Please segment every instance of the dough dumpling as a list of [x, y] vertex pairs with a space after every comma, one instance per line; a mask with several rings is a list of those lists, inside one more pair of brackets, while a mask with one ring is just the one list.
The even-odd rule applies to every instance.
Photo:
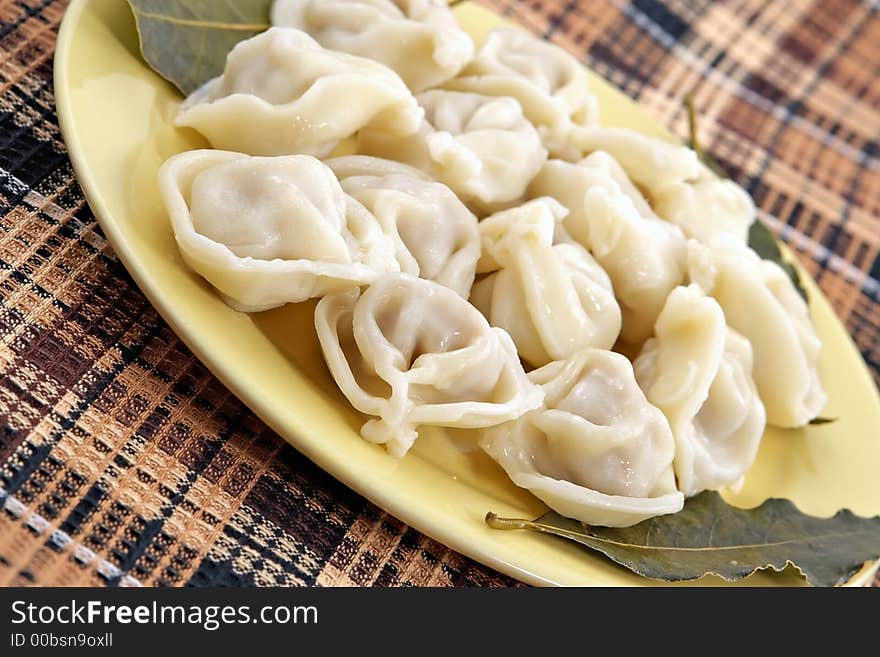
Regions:
[[633, 365], [637, 380], [650, 402], [664, 412], [670, 424], [676, 443], [674, 465], [679, 489], [688, 497], [704, 490], [736, 485], [754, 462], [766, 423], [765, 411], [752, 378], [753, 356], [749, 341], [726, 326], [723, 310], [714, 299], [707, 297], [697, 285], [677, 288], [671, 293], [657, 321], [655, 337], [648, 340]]
[[730, 326], [748, 339], [754, 352], [754, 378], [770, 424], [783, 427], [801, 427], [820, 414], [827, 400], [817, 369], [821, 343], [810, 320], [807, 306], [782, 268], [772, 262], [762, 259], [752, 250], [731, 239], [718, 239], [711, 245], [704, 245], [694, 240], [689, 240], [688, 251], [690, 279], [718, 301]]
[[420, 124], [423, 112], [399, 76], [383, 65], [368, 59], [324, 49], [305, 32], [289, 28], [272, 28], [236, 45], [227, 57], [224, 73], [192, 93], [183, 103], [175, 120], [176, 125], [195, 128], [205, 136], [214, 148], [267, 156], [304, 153], [320, 156], [328, 154], [340, 140], [352, 135], [365, 126], [382, 133], [399, 136], [414, 133]]
[[545, 394], [544, 406], [516, 420], [486, 431], [481, 446], [507, 473], [516, 485], [529, 490], [560, 514], [591, 525], [629, 526], [651, 517], [682, 510], [684, 497], [676, 488], [673, 466], [674, 443], [668, 422], [660, 411], [649, 403], [636, 383], [630, 362], [622, 355], [605, 350], [585, 349], [562, 361], [556, 361], [530, 373], [530, 380], [539, 385]]
[[471, 63], [466, 66], [459, 76], [445, 84], [445, 88], [494, 96], [509, 96], [517, 99], [529, 121], [537, 127], [546, 145], [554, 157], [563, 157], [572, 149], [568, 142], [568, 135], [574, 125], [594, 125], [598, 120], [598, 99], [590, 92], [587, 70], [573, 56], [561, 48], [524, 30], [508, 28], [494, 28], [488, 35]]
[[529, 183], [546, 159], [547, 154], [534, 127], [524, 118], [519, 104], [515, 99], [506, 97], [496, 98], [476, 94], [431, 90], [418, 95], [418, 100], [427, 114], [419, 132], [408, 137], [394, 138], [367, 129], [360, 133], [359, 150], [363, 153], [407, 163], [426, 172], [447, 185], [466, 202], [473, 203], [482, 208], [514, 201], [521, 197]]
[[297, 28], [307, 32], [326, 48], [376, 60], [394, 70], [414, 92], [438, 85], [455, 76], [473, 56], [474, 46], [470, 38], [458, 25], [445, 0], [275, 0], [272, 11], [272, 24]]
[[529, 187], [529, 197], [549, 195], [561, 202], [570, 212], [564, 221], [565, 229], [575, 241], [586, 247], [609, 275], [623, 315], [621, 338], [626, 342], [636, 344], [650, 336], [655, 322], [669, 293], [684, 280], [686, 264], [686, 240], [678, 227], [658, 219], [615, 160], [605, 152], [595, 152], [576, 165], [556, 159], [547, 162]]
[[602, 151], [612, 156], [622, 168], [628, 178], [650, 195], [654, 195], [663, 188], [686, 181], [697, 179], [701, 172], [702, 166], [695, 152], [690, 148], [654, 137], [649, 137], [629, 129], [593, 126], [576, 129], [570, 136], [570, 142], [575, 148], [576, 152], [584, 154]]
[[169, 159], [159, 170], [160, 193], [169, 213], [177, 244], [186, 263], [215, 287], [232, 307], [243, 311], [254, 312], [367, 284], [383, 273], [398, 270], [391, 241], [385, 236], [375, 218], [358, 202], [345, 195], [331, 170], [312, 156], [298, 155], [266, 158], [215, 150], [200, 150], [181, 153]]
[[402, 273], [386, 275], [373, 283], [359, 297], [359, 290], [325, 297], [316, 306], [315, 323], [324, 358], [340, 390], [357, 410], [375, 417], [364, 424], [360, 434], [371, 443], [384, 444], [393, 456], [402, 456], [411, 448], [421, 425], [469, 428], [482, 428], [506, 422], [540, 406], [544, 394], [526, 376], [509, 335], [501, 329], [490, 327], [480, 312], [447, 287]]
[[402, 165], [364, 156], [348, 156], [326, 161], [327, 165], [337, 174], [344, 192], [364, 205], [376, 218], [383, 231], [394, 243], [396, 256], [401, 271], [448, 286], [465, 299], [469, 296], [481, 250], [476, 217], [467, 209], [450, 189], [441, 183], [428, 180], [417, 170]]
[[430, 181], [435, 180], [425, 172], [401, 162], [364, 155], [345, 155], [324, 160], [324, 163], [328, 165], [340, 181], [346, 178], [361, 176], [374, 176], [401, 175], [424, 181]]
[[748, 242], [749, 229], [756, 216], [754, 201], [744, 189], [731, 180], [718, 178], [712, 171], [703, 166], [697, 180], [677, 182], [653, 192], [652, 197], [653, 207], [658, 216], [679, 226], [687, 237], [709, 244], [720, 233], [729, 234], [745, 246]]
[[511, 335], [521, 357], [531, 365], [538, 367], [551, 361], [563, 359], [586, 347], [611, 349], [620, 332], [621, 314], [607, 274], [584, 248], [576, 244], [552, 244], [556, 225], [568, 212], [550, 197], [529, 201], [522, 206], [494, 214], [479, 224], [485, 253], [482, 263], [486, 270], [499, 269], [479, 282], [473, 289], [471, 301], [489, 320], [490, 324], [503, 328]]

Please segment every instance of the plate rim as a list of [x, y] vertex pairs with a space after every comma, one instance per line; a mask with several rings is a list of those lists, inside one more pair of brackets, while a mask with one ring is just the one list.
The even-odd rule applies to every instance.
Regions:
[[[75, 131], [67, 67], [76, 27], [84, 11], [93, 0], [72, 0], [65, 11], [57, 36], [53, 58], [53, 75], [55, 108], [62, 137], [78, 183], [97, 221], [116, 255], [143, 294], [174, 333], [217, 379], [283, 440], [299, 451], [320, 468], [377, 506], [418, 531], [465, 556], [527, 584], [543, 586], [562, 584], [460, 540], [440, 523], [432, 522], [429, 516], [403, 512], [398, 502], [383, 488], [374, 486], [339, 467], [337, 463], [328, 464], [328, 459], [299, 436], [311, 432], [295, 415], [286, 419], [295, 432], [292, 437], [257, 398], [236, 383], [235, 373], [229, 372], [223, 362], [211, 356], [212, 351], [201, 344], [197, 336], [182, 327], [171, 304], [166, 304], [162, 292], [145, 270], [135, 264], [137, 257], [128, 246], [117, 221], [104, 218], [114, 216], [104, 202], [97, 183], [94, 179]], [[871, 581], [880, 567], [879, 559], [875, 562], [867, 562], [843, 586], [863, 586]], [[851, 349], [855, 350], [860, 366], [872, 381], [871, 375], [849, 332], [831, 307], [830, 312], [843, 329]], [[821, 296], [825, 304], [830, 304], [809, 272], [805, 271], [798, 259], [794, 258], [795, 266]], [[665, 583], [645, 579], [643, 586]], [[638, 101], [627, 96], [630, 102], [638, 106]], [[466, 0], [459, 5], [475, 5]], [[494, 14], [491, 9], [476, 5]], [[780, 242], [787, 253], [787, 245]]]

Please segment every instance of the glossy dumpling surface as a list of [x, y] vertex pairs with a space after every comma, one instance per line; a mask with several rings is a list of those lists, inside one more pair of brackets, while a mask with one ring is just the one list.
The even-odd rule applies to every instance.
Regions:
[[408, 137], [394, 138], [367, 129], [360, 134], [359, 147], [363, 153], [407, 163], [428, 173], [447, 185], [465, 201], [483, 207], [514, 201], [522, 196], [528, 184], [546, 159], [547, 154], [534, 127], [524, 117], [519, 103], [513, 98], [496, 98], [477, 94], [432, 90], [418, 95], [418, 101], [427, 113], [419, 132]]
[[756, 211], [753, 200], [744, 189], [731, 180], [720, 178], [703, 166], [698, 179], [691, 181], [679, 181], [662, 188], [655, 189], [652, 195], [653, 207], [658, 216], [679, 226], [687, 237], [706, 243], [713, 241], [720, 234], [727, 234], [744, 245], [748, 242], [749, 228], [755, 219]]
[[630, 180], [650, 194], [671, 185], [698, 178], [702, 168], [696, 153], [690, 148], [623, 128], [592, 126], [577, 129], [570, 135], [569, 140], [578, 153], [592, 153], [600, 151], [610, 154], [619, 164]]
[[765, 426], [765, 412], [752, 378], [753, 357], [749, 341], [727, 327], [722, 309], [714, 299], [707, 297], [697, 285], [677, 288], [671, 293], [657, 321], [655, 336], [647, 341], [633, 365], [637, 380], [651, 403], [661, 409], [669, 421], [676, 443], [674, 465], [679, 489], [686, 495], [737, 484], [754, 462]]
[[564, 359], [582, 348], [591, 347], [610, 349], [617, 339], [621, 324], [621, 314], [608, 276], [591, 255], [578, 244], [552, 244], [556, 225], [568, 213], [558, 202], [546, 197], [527, 202], [521, 206], [494, 214], [479, 223], [484, 253], [482, 264], [483, 271], [497, 270], [476, 284], [470, 300], [489, 320], [491, 324], [505, 329], [512, 337], [521, 357], [531, 365], [537, 367], [554, 360]]
[[167, 161], [160, 170], [160, 193], [169, 213], [177, 244], [186, 263], [211, 283], [235, 309], [257, 311], [363, 285], [385, 272], [398, 270], [391, 241], [383, 233], [374, 217], [360, 204], [344, 194], [331, 170], [312, 156], [300, 155], [266, 158], [213, 150], [183, 152]]
[[375, 417], [364, 424], [360, 433], [366, 440], [385, 445], [392, 455], [403, 456], [417, 438], [419, 425], [471, 428], [483, 428], [511, 420], [540, 405], [544, 394], [528, 380], [509, 336], [501, 329], [490, 327], [483, 316], [465, 300], [447, 287], [405, 274], [390, 274], [375, 281], [360, 296], [358, 291], [324, 297], [315, 308], [315, 324], [325, 360], [340, 390], [357, 410]]
[[608, 153], [596, 152], [576, 164], [558, 160], [548, 161], [530, 185], [529, 196], [552, 196], [570, 211], [563, 223], [568, 234], [590, 252], [609, 275], [623, 315], [621, 337], [626, 342], [639, 343], [651, 335], [654, 324], [669, 293], [684, 280], [686, 265], [686, 240], [679, 228], [658, 218], [616, 161]]
[[474, 48], [471, 39], [458, 25], [446, 0], [275, 0], [272, 11], [272, 25], [293, 27], [307, 32], [326, 48], [377, 60], [397, 72], [410, 89], [417, 92], [438, 85], [455, 76], [472, 57]]
[[490, 32], [474, 58], [456, 78], [445, 84], [446, 88], [495, 96], [515, 97], [520, 103], [526, 116], [538, 129], [546, 145], [554, 157], [561, 157], [571, 149], [567, 138], [574, 125], [594, 125], [598, 119], [598, 101], [590, 90], [586, 69], [570, 54], [559, 47], [524, 30], [508, 28], [496, 28]]
[[636, 383], [630, 362], [622, 355], [605, 350], [587, 349], [531, 372], [528, 377], [545, 392], [545, 405], [517, 420], [486, 431], [481, 445], [490, 456], [497, 461], [517, 485], [529, 490], [560, 514], [592, 525], [629, 526], [651, 517], [681, 511], [684, 497], [676, 488], [673, 467], [674, 443], [668, 422], [660, 411], [649, 403]]
[[366, 162], [377, 159], [364, 156], [348, 156], [326, 161], [339, 178], [343, 191], [363, 204], [376, 218], [379, 224], [395, 245], [395, 255], [401, 271], [445, 285], [464, 298], [469, 296], [481, 250], [476, 216], [467, 209], [450, 189], [441, 183], [429, 180], [414, 169], [386, 161]]
[[689, 241], [688, 253], [690, 278], [718, 301], [729, 325], [748, 339], [754, 352], [754, 378], [761, 398], [766, 408], [768, 423], [783, 427], [801, 427], [820, 414], [827, 400], [817, 369], [822, 344], [810, 320], [807, 306], [784, 271], [776, 264], [760, 258], [749, 248], [732, 239], [718, 239], [711, 245], [704, 245], [694, 240]]
[[324, 156], [340, 141], [367, 125], [379, 132], [395, 135], [409, 134], [417, 130], [423, 114], [412, 95], [398, 75], [380, 63], [367, 59], [325, 49], [306, 33], [292, 28], [272, 28], [236, 45], [227, 57], [224, 73], [191, 94], [182, 105], [175, 121], [177, 125], [195, 128], [207, 138], [213, 147], [263, 156], [303, 153]]

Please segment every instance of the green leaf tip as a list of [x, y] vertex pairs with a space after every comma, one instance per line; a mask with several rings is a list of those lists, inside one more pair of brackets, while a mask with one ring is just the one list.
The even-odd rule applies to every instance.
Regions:
[[136, 21], [142, 56], [150, 67], [173, 84], [186, 96], [209, 80], [221, 74], [224, 68], [227, 54], [239, 42], [270, 28], [270, 11], [273, 0], [181, 0], [128, 0]]

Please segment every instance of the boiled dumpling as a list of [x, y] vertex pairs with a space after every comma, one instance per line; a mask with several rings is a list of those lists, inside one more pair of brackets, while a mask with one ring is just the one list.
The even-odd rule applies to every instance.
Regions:
[[446, 0], [275, 0], [272, 11], [272, 24], [305, 30], [326, 48], [374, 59], [393, 69], [414, 92], [438, 85], [455, 76], [472, 57], [474, 48], [471, 38], [458, 26]]
[[756, 211], [753, 201], [747, 192], [733, 181], [719, 178], [704, 165], [697, 179], [693, 181], [680, 181], [654, 191], [652, 195], [653, 208], [660, 217], [679, 226], [687, 237], [709, 244], [720, 233], [729, 234], [744, 245], [748, 242], [749, 228], [755, 219]]
[[425, 181], [435, 180], [425, 172], [404, 163], [387, 159], [363, 155], [345, 155], [328, 159], [324, 161], [332, 170], [339, 180], [352, 177], [363, 176], [376, 176], [401, 175]]
[[[576, 130], [571, 140], [578, 144], [580, 150], [593, 153], [585, 162], [602, 153], [608, 153], [616, 161], [607, 169], [613, 178], [633, 201], [642, 216], [656, 217], [677, 225], [686, 237], [708, 243], [721, 234], [730, 235], [746, 245], [750, 226], [755, 218], [755, 206], [747, 192], [731, 180], [721, 179], [700, 162], [692, 149], [620, 128], [590, 127]], [[642, 189], [651, 199], [650, 205], [642, 194]]]
[[768, 422], [781, 427], [798, 427], [806, 424], [820, 413], [827, 400], [817, 369], [821, 343], [810, 320], [807, 306], [782, 268], [772, 262], [762, 259], [749, 248], [732, 239], [717, 239], [710, 245], [704, 245], [694, 240], [689, 241], [688, 252], [690, 279], [718, 301], [730, 326], [748, 339], [754, 352], [754, 379], [766, 410]]
[[432, 90], [418, 95], [418, 101], [426, 111], [426, 118], [419, 133], [398, 139], [366, 129], [360, 133], [359, 149], [362, 153], [404, 162], [427, 172], [448, 186], [467, 202], [483, 207], [514, 201], [522, 196], [528, 184], [546, 159], [546, 152], [534, 127], [524, 118], [519, 103], [513, 98], [495, 98], [476, 94]]
[[556, 159], [547, 162], [529, 187], [529, 196], [550, 196], [560, 201], [571, 213], [564, 219], [564, 226], [573, 239], [587, 248], [609, 275], [623, 315], [621, 337], [625, 342], [638, 343], [649, 337], [668, 294], [683, 281], [686, 267], [686, 240], [678, 227], [657, 218], [615, 160], [605, 152], [595, 152], [576, 165]]
[[381, 133], [400, 136], [416, 132], [424, 114], [399, 76], [383, 65], [368, 59], [324, 49], [306, 33], [291, 28], [272, 28], [237, 44], [227, 57], [224, 73], [191, 94], [184, 102], [175, 120], [176, 125], [193, 127], [204, 135], [214, 148], [238, 151], [256, 155], [276, 155], [305, 153], [322, 156], [330, 152], [339, 140], [350, 136], [365, 126]]
[[159, 171], [160, 193], [170, 216], [177, 244], [186, 263], [211, 283], [233, 307], [245, 311], [257, 311], [367, 284], [382, 273], [398, 270], [391, 241], [383, 233], [375, 218], [359, 203], [344, 194], [331, 170], [311, 156], [299, 155], [265, 158], [214, 150], [188, 151], [170, 158]]
[[512, 337], [521, 357], [533, 366], [540, 366], [554, 360], [560, 360], [585, 347], [611, 348], [617, 339], [621, 324], [621, 314], [607, 274], [584, 248], [576, 244], [553, 244], [555, 225], [568, 213], [559, 203], [549, 198], [541, 198], [512, 209], [497, 213], [482, 221], [480, 227], [484, 250], [483, 270], [500, 269], [475, 285], [470, 300], [489, 320], [492, 325], [505, 329]]
[[387, 275], [375, 281], [360, 296], [358, 291], [324, 297], [315, 308], [315, 324], [325, 360], [340, 390], [357, 410], [376, 417], [363, 424], [361, 435], [368, 441], [385, 445], [393, 456], [403, 456], [415, 441], [420, 425], [471, 428], [483, 428], [511, 420], [540, 405], [544, 395], [525, 375], [510, 337], [501, 329], [490, 327], [481, 314], [452, 290], [442, 285], [400, 273]]
[[559, 47], [524, 30], [508, 28], [495, 28], [488, 35], [472, 62], [466, 66], [459, 76], [445, 84], [446, 88], [492, 96], [510, 96], [519, 101], [527, 118], [538, 128], [544, 142], [554, 157], [564, 157], [572, 150], [567, 138], [574, 125], [594, 125], [598, 119], [598, 100], [590, 91], [587, 70], [570, 54]]
[[592, 126], [578, 129], [572, 132], [569, 138], [571, 144], [581, 153], [605, 152], [611, 155], [620, 165], [628, 178], [651, 195], [664, 188], [685, 181], [698, 179], [702, 166], [696, 154], [692, 149], [657, 138], [644, 135], [630, 129]]
[[426, 180], [424, 174], [404, 165], [364, 156], [347, 156], [326, 161], [340, 180], [343, 191], [363, 204], [376, 218], [383, 230], [393, 241], [397, 260], [403, 272], [437, 282], [450, 288], [464, 298], [469, 296], [481, 250], [476, 218], [448, 187], [438, 182]]
[[697, 285], [677, 288], [671, 293], [657, 321], [655, 337], [647, 340], [633, 366], [637, 380], [651, 403], [663, 411], [669, 421], [676, 443], [674, 465], [679, 489], [688, 497], [703, 491], [737, 484], [754, 462], [765, 426], [765, 411], [752, 378], [753, 356], [749, 341], [726, 326], [723, 310], [714, 299], [707, 297]]
[[530, 373], [530, 380], [539, 385], [545, 394], [544, 406], [516, 420], [486, 431], [480, 446], [507, 472], [515, 484], [529, 490], [560, 514], [591, 525], [630, 526], [653, 516], [677, 512], [683, 508], [683, 494], [676, 489], [673, 469], [674, 443], [668, 422], [660, 411], [649, 403], [636, 383], [630, 362], [621, 354], [597, 349], [585, 349], [562, 361], [556, 361]]
[[[614, 178], [623, 187], [629, 185], [631, 197], [638, 196], [637, 207], [644, 198], [633, 182], [650, 197], [652, 206], [650, 214], [677, 225], [687, 237], [709, 242], [721, 233], [731, 235], [745, 245], [748, 239], [749, 228], [755, 218], [755, 206], [749, 194], [733, 181], [720, 178], [698, 160], [696, 153], [689, 148], [620, 128], [587, 127], [573, 131], [570, 140], [583, 152], [607, 152], [620, 164]], [[621, 183], [621, 175], [628, 180], [626, 184]]]

